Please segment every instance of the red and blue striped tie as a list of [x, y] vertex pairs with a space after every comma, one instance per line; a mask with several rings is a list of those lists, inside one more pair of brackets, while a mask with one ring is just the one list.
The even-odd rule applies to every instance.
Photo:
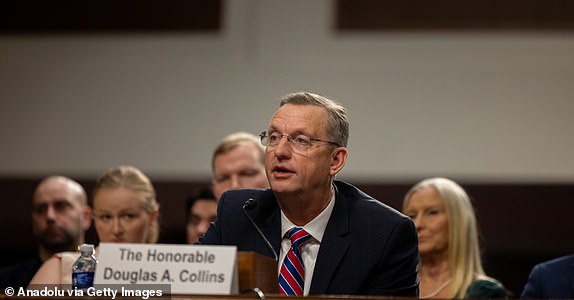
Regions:
[[301, 247], [311, 236], [302, 228], [295, 227], [289, 230], [288, 235], [291, 241], [292, 245], [284, 259], [282, 266], [281, 265], [279, 280], [280, 294], [294, 296], [303, 296], [305, 276], [305, 271], [301, 255]]

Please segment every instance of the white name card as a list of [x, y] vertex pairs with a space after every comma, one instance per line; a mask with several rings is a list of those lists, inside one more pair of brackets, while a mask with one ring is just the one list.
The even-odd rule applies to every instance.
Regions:
[[236, 294], [238, 290], [236, 264], [236, 256], [237, 250], [235, 246], [180, 245], [158, 244], [134, 244], [112, 243], [100, 243], [98, 251], [98, 264], [96, 270], [94, 283], [98, 285], [102, 284], [146, 284], [150, 285], [161, 284], [171, 284], [171, 294]]

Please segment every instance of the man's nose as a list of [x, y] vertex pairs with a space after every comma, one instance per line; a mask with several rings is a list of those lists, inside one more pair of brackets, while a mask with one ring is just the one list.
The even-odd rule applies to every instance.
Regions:
[[291, 154], [292, 149], [291, 146], [292, 146], [288, 136], [284, 135], [283, 135], [276, 146], [275, 147], [275, 155], [278, 157], [289, 157]]
[[203, 236], [207, 231], [210, 225], [210, 222], [206, 221], [203, 221], [198, 224], [197, 229], [200, 235]]
[[47, 207], [46, 214], [46, 218], [49, 220], [55, 220], [56, 216], [56, 212], [54, 207], [50, 205], [50, 206]]
[[238, 175], [232, 175], [230, 178], [230, 189], [237, 189], [241, 188], [241, 183], [240, 176]]

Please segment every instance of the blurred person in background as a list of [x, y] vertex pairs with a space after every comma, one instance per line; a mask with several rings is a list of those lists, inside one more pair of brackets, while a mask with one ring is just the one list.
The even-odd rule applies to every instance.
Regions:
[[217, 215], [217, 199], [210, 188], [202, 188], [197, 194], [189, 198], [186, 203], [186, 223], [187, 243], [192, 244], [198, 241], [200, 237], [204, 235], [210, 225], [215, 219]]
[[504, 298], [508, 295], [501, 283], [485, 274], [482, 266], [479, 247], [478, 230], [475, 214], [469, 196], [458, 184], [451, 180], [444, 178], [431, 178], [419, 182], [409, 190], [404, 199], [403, 206], [403, 213], [410, 217], [416, 225], [421, 263], [419, 274], [419, 298], [441, 298], [445, 299], [462, 298]]
[[91, 216], [85, 191], [81, 185], [72, 179], [61, 176], [49, 176], [41, 181], [36, 188], [33, 198], [32, 220], [33, 234], [38, 243], [38, 256], [11, 266], [0, 269], [0, 285], [2, 289], [8, 286], [15, 287], [26, 287], [43, 262], [56, 253], [64, 251], [75, 251], [84, 241], [85, 231], [89, 229], [91, 221]]
[[[111, 243], [156, 243], [159, 236], [159, 205], [156, 199], [156, 192], [149, 178], [140, 170], [132, 166], [119, 166], [108, 171], [97, 180], [93, 192], [93, 209], [94, 225], [100, 242]], [[41, 284], [72, 284], [72, 265], [79, 256], [79, 252], [63, 252], [57, 253], [45, 262], [31, 280], [30, 285]]]
[[224, 137], [214, 150], [212, 157], [212, 183], [213, 189], [216, 199], [220, 198], [222, 193], [228, 190], [243, 188], [266, 188], [269, 186], [265, 172], [264, 161], [264, 147], [261, 145], [259, 137], [249, 133], [243, 132], [237, 132]]
[[567, 255], [537, 264], [532, 270], [530, 274], [527, 282], [521, 294], [521, 298], [541, 299], [566, 299], [564, 298], [574, 299], [574, 255]]

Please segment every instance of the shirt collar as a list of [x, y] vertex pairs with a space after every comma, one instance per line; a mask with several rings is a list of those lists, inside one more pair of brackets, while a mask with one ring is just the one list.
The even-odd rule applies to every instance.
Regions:
[[316, 217], [312, 220], [306, 224], [302, 226], [298, 226], [292, 223], [285, 215], [281, 210], [281, 234], [282, 238], [285, 238], [289, 230], [294, 227], [300, 227], [305, 229], [313, 238], [319, 242], [321, 242], [324, 233], [329, 219], [332, 213], [334, 207], [336, 196], [335, 190], [332, 184], [331, 188], [332, 196], [326, 208]]

